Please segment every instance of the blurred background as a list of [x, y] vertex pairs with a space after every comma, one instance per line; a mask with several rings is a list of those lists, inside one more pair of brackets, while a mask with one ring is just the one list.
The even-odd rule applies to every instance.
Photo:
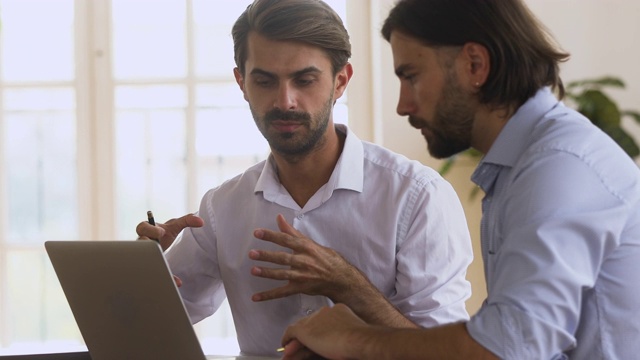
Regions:
[[[134, 240], [136, 223], [145, 220], [145, 212], [153, 209], [157, 222], [195, 211], [204, 192], [266, 157], [269, 148], [256, 127], [231, 72], [234, 66], [230, 28], [249, 0], [0, 0], [0, 354], [81, 349], [84, 344], [42, 245], [45, 240]], [[354, 76], [347, 93], [335, 108], [334, 119], [351, 127], [362, 139], [375, 142], [438, 169], [442, 163], [429, 157], [423, 137], [395, 113], [398, 90], [389, 47], [379, 34], [380, 25], [394, 1], [390, 0], [327, 0], [345, 21], [352, 37]], [[612, 89], [611, 96], [624, 109], [640, 110], [640, 72], [635, 71], [640, 52], [634, 45], [640, 32], [640, 2], [621, 0], [525, 0], [533, 12], [546, 24], [564, 49], [572, 54], [571, 60], [561, 66], [564, 82], [613, 75], [625, 81], [626, 89]], [[474, 313], [486, 296], [478, 236], [481, 196], [469, 197], [472, 186], [468, 179], [476, 162], [462, 158], [447, 176], [463, 201], [477, 256], [468, 273], [475, 293], [468, 303], [469, 312]], [[195, 326], [205, 348], [215, 348], [217, 353], [238, 353], [234, 329], [227, 304], [213, 316]], [[640, 125], [626, 118], [622, 125], [639, 142]]]

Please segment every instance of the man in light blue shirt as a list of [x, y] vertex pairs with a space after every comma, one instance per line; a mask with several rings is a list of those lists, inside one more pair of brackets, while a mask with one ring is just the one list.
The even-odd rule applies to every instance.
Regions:
[[640, 332], [640, 185], [637, 167], [610, 138], [594, 127], [589, 120], [560, 103], [546, 87], [524, 104], [506, 124], [471, 178], [485, 191], [481, 229], [482, 249], [489, 296], [485, 304], [466, 326], [473, 338], [503, 358], [539, 358], [560, 357], [562, 349], [576, 359], [604, 358], [611, 359], [627, 359], [636, 357]]
[[560, 102], [564, 92], [557, 65], [568, 58], [553, 42], [521, 0], [400, 0], [383, 25], [382, 35], [392, 44], [395, 70], [401, 82], [398, 114], [407, 115], [411, 125], [421, 130], [434, 157], [447, 157], [472, 147], [486, 154], [471, 178], [484, 190], [481, 237], [488, 296], [480, 310], [467, 322], [428, 329], [393, 330], [367, 325], [345, 306], [326, 308], [290, 327], [284, 335], [285, 359], [299, 359], [308, 348], [326, 358], [381, 359], [567, 359], [634, 359], [640, 357], [640, 170], [630, 157], [609, 137], [580, 114]]

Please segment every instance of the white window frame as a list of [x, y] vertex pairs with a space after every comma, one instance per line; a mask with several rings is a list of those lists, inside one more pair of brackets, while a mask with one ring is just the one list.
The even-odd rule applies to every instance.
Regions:
[[[111, 58], [111, 4], [109, 0], [74, 0], [75, 20], [75, 81], [56, 84], [75, 87], [76, 97], [78, 206], [79, 239], [108, 240], [116, 238], [116, 222], [115, 137], [114, 119], [115, 115], [114, 90], [117, 85], [168, 83], [167, 81], [126, 82], [113, 80]], [[372, 11], [378, 0], [347, 0], [348, 23], [353, 49], [352, 63], [357, 71], [348, 88], [349, 98], [349, 125], [363, 140], [374, 141], [377, 126], [376, 110], [368, 105], [373, 94], [372, 85], [372, 75], [378, 61], [369, 54], [377, 45], [379, 34]], [[179, 81], [188, 87], [187, 134], [194, 134], [195, 120], [195, 87], [197, 83], [194, 71], [193, 20], [188, 18], [187, 30], [188, 71], [186, 81]], [[4, 269], [7, 263], [7, 252], [16, 250], [45, 253], [41, 243], [21, 244], [0, 242], [0, 289], [5, 289], [8, 283]], [[196, 175], [189, 177], [187, 207], [197, 209], [199, 202], [196, 183]], [[189, 174], [196, 174], [195, 139], [187, 139], [187, 170]], [[0, 198], [4, 202], [7, 196], [3, 147], [0, 145]], [[3, 346], [8, 346], [11, 335], [8, 324], [0, 320], [0, 354]], [[0, 235], [7, 233], [7, 207], [0, 202]], [[0, 294], [0, 319], [8, 319], [7, 299]], [[4, 82], [0, 84], [4, 89], [40, 85], [36, 83], [14, 84]], [[2, 123], [3, 103], [0, 95], [0, 139], [5, 135]], [[192, 0], [187, 0], [187, 17], [192, 17]], [[131, 229], [133, 238], [136, 230]], [[50, 82], [44, 86], [53, 86]]]

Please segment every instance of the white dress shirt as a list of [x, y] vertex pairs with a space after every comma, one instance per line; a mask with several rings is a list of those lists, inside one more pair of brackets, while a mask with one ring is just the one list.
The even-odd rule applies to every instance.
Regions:
[[478, 312], [466, 326], [472, 337], [503, 359], [637, 359], [640, 355], [640, 171], [628, 155], [610, 138], [580, 114], [568, 108], [556, 99], [549, 89], [542, 89], [519, 109], [506, 125], [473, 175], [473, 180], [485, 190], [481, 234], [482, 248], [489, 298]]
[[470, 284], [465, 278], [467, 268], [472, 259], [471, 243], [462, 207], [454, 190], [436, 171], [376, 145], [361, 141], [342, 124], [335, 128], [346, 135], [344, 149], [328, 182], [326, 182], [301, 209], [278, 180], [272, 157], [206, 193], [203, 197], [198, 215], [205, 220], [203, 228], [187, 229], [167, 252], [167, 258], [173, 273], [184, 281], [180, 291], [192, 321], [197, 322], [212, 314], [224, 299], [226, 293], [234, 319], [241, 351], [248, 354], [275, 355], [284, 331], [288, 325], [322, 307], [333, 303], [325, 297], [300, 295], [262, 302], [252, 302], [251, 294], [282, 286], [285, 282], [251, 276], [251, 266], [277, 266], [248, 259], [250, 249], [284, 250], [277, 245], [255, 239], [252, 234], [257, 227], [277, 230], [276, 216], [281, 213], [291, 225], [321, 245], [333, 248], [364, 273], [375, 286], [409, 319], [423, 326], [430, 326], [469, 319], [464, 305], [470, 294]]

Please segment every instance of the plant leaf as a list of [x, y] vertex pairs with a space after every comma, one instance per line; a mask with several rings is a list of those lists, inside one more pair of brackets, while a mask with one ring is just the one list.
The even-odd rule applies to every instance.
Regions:
[[619, 127], [621, 115], [617, 106], [610, 98], [600, 91], [591, 89], [583, 92], [577, 99], [577, 110], [588, 118], [597, 126], [601, 128], [610, 127]]
[[447, 158], [441, 166], [438, 171], [441, 176], [445, 176], [451, 169], [451, 168], [454, 164], [456, 159], [456, 155], [453, 156], [448, 158]]
[[623, 116], [629, 116], [633, 118], [634, 118], [637, 123], [640, 123], [640, 113], [635, 111], [625, 110], [626, 111], [622, 111], [621, 114]]
[[577, 87], [582, 88], [596, 88], [607, 87], [624, 88], [625, 86], [624, 82], [619, 78], [611, 76], [606, 76], [601, 78], [591, 79], [579, 80], [571, 82], [566, 85], [566, 89], [569, 90], [573, 89]]
[[619, 127], [606, 127], [602, 129], [605, 133], [607, 133], [632, 159], [640, 155], [640, 149], [637, 145], [634, 140], [625, 130], [618, 126]]

